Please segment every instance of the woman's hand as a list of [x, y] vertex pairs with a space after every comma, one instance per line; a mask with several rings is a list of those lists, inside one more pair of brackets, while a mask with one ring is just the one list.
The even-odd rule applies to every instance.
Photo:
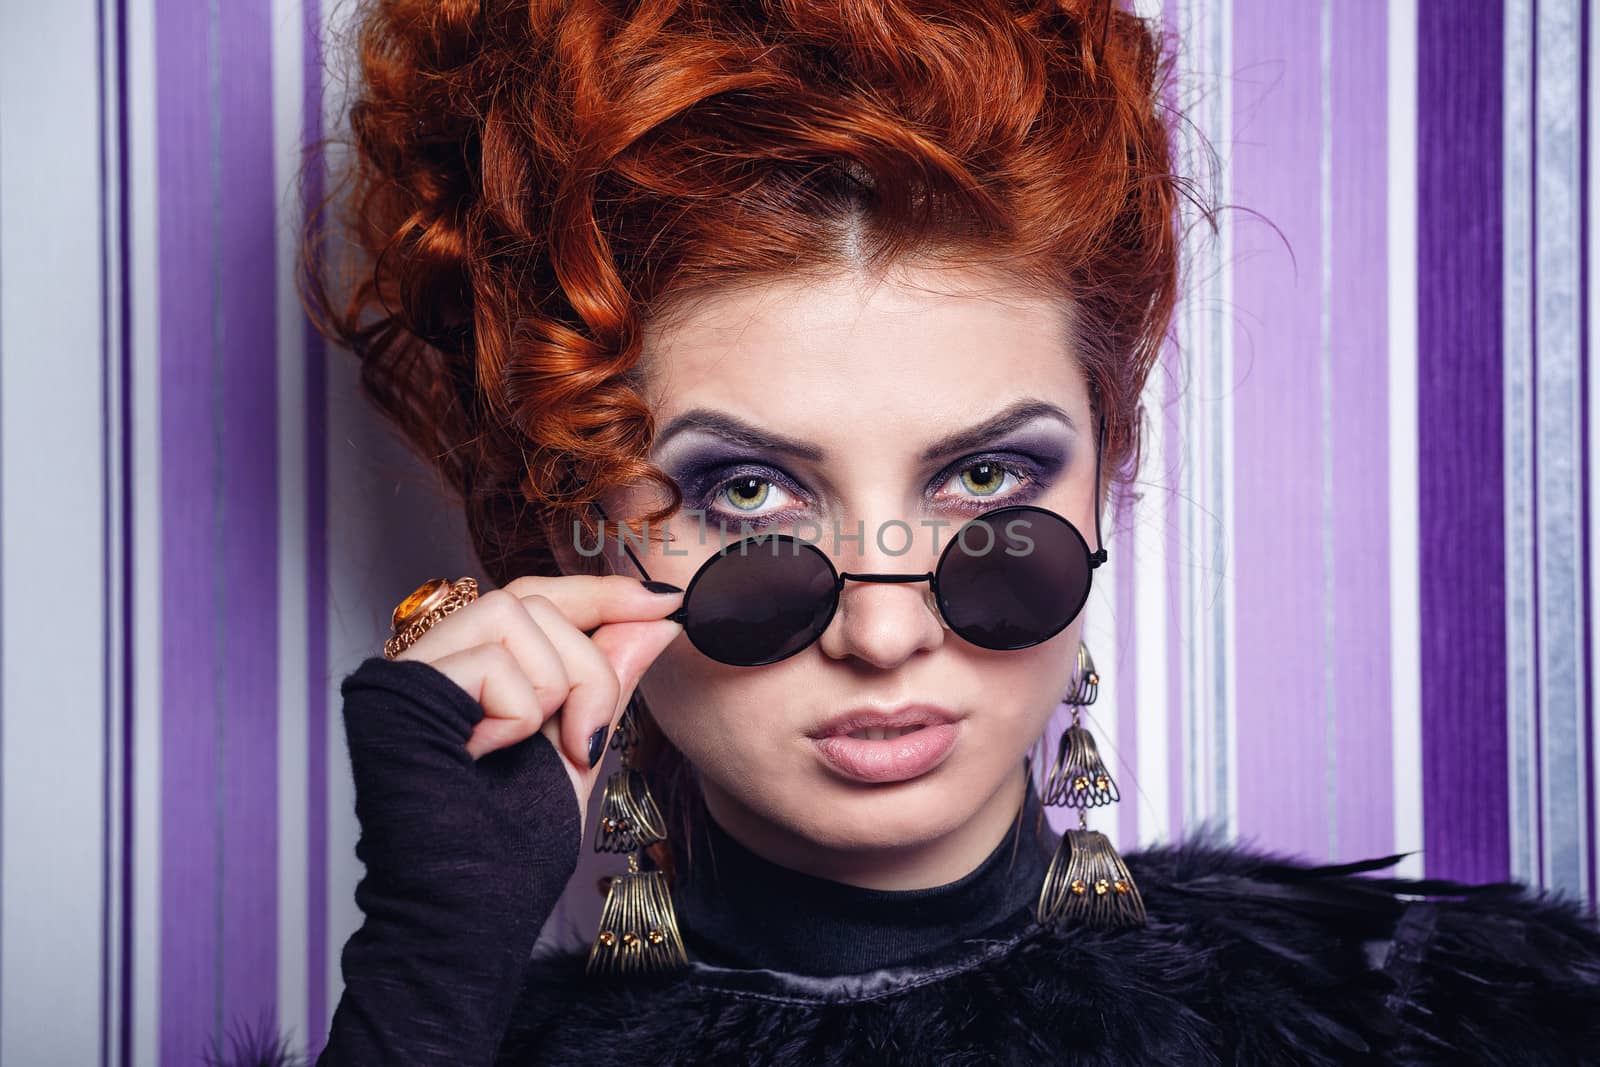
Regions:
[[474, 759], [543, 731], [559, 755], [575, 789], [580, 813], [586, 812], [606, 743], [645, 670], [683, 629], [665, 617], [680, 606], [683, 592], [655, 593], [631, 576], [558, 576], [528, 576], [485, 594], [442, 619], [395, 659], [424, 661], [447, 676], [480, 703], [485, 713], [465, 746]]

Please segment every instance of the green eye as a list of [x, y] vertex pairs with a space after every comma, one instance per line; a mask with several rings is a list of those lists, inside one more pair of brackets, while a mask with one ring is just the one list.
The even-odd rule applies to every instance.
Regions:
[[723, 490], [725, 497], [737, 510], [744, 511], [758, 510], [766, 502], [771, 490], [771, 483], [759, 477], [750, 476], [738, 479], [729, 483]]
[[991, 462], [980, 462], [970, 466], [961, 473], [960, 478], [964, 486], [980, 496], [993, 495], [1003, 487], [1007, 470], [998, 464]]

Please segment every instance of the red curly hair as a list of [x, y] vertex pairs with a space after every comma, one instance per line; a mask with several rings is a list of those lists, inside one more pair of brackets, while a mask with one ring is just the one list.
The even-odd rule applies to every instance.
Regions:
[[[348, 162], [328, 199], [346, 210], [337, 228], [355, 255], [335, 258], [308, 240], [302, 279], [316, 326], [359, 357], [364, 391], [460, 498], [479, 559], [496, 585], [522, 574], [557, 574], [552, 538], [593, 516], [587, 501], [641, 478], [662, 485], [671, 499], [648, 519], [667, 517], [682, 503], [678, 487], [646, 458], [654, 431], [638, 386], [641, 324], [687, 291], [768, 276], [854, 268], [877, 273], [901, 258], [996, 268], [1032, 288], [1070, 298], [1075, 349], [1106, 427], [1105, 476], [1113, 485], [1131, 480], [1139, 461], [1139, 395], [1161, 352], [1175, 304], [1179, 263], [1178, 206], [1188, 184], [1174, 172], [1161, 97], [1169, 62], [1152, 27], [1107, 0], [733, 0], [370, 0], [356, 13]], [[639, 761], [661, 772], [681, 759], [655, 730]]]

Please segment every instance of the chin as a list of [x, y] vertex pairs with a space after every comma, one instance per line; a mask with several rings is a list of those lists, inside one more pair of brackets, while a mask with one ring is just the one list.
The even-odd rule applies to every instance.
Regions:
[[799, 793], [814, 798], [804, 812], [794, 811], [777, 817], [800, 835], [822, 847], [844, 851], [870, 851], [921, 845], [936, 841], [962, 826], [974, 813], [966, 808], [975, 794], [954, 778], [931, 774], [921, 779], [891, 784], [865, 785], [826, 776], [823, 782]]

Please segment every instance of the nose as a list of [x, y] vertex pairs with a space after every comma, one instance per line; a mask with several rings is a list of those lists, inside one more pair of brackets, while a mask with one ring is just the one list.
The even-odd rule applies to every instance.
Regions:
[[832, 659], [857, 658], [883, 670], [893, 668], [918, 652], [937, 648], [943, 641], [946, 628], [934, 602], [929, 581], [853, 581], [847, 572], [836, 613], [818, 642], [821, 651]]

